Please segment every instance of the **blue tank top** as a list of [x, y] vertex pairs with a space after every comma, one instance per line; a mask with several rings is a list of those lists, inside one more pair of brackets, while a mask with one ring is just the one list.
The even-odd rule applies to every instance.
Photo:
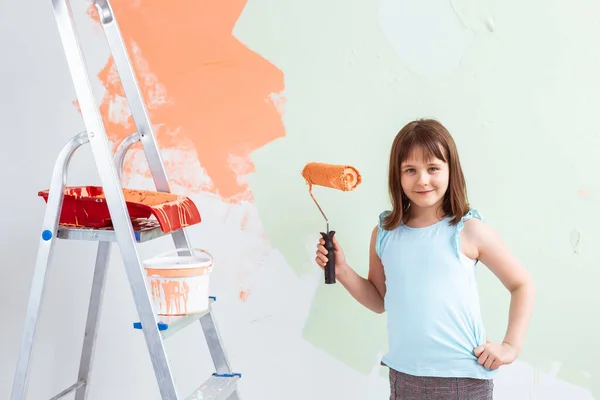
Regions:
[[473, 217], [482, 219], [477, 211], [471, 210], [454, 226], [449, 223], [452, 218], [448, 217], [428, 227], [412, 228], [403, 224], [391, 231], [383, 230], [381, 218], [390, 212], [385, 210], [379, 217], [376, 250], [383, 264], [386, 278], [386, 293], [384, 302], [387, 318], [389, 350], [382, 358], [382, 363], [395, 370], [416, 376], [492, 378], [497, 371], [486, 368], [478, 363], [473, 351], [478, 346], [485, 343], [486, 335], [481, 315], [475, 273], [477, 261], [469, 258], [460, 251], [460, 233], [464, 226], [464, 222]]

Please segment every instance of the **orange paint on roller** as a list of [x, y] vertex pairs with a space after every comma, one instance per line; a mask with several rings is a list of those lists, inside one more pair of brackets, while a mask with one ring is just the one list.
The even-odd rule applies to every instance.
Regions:
[[333, 239], [335, 231], [329, 231], [329, 221], [312, 193], [312, 187], [315, 185], [337, 189], [343, 191], [352, 191], [362, 182], [362, 178], [358, 170], [352, 166], [312, 162], [305, 165], [302, 175], [309, 186], [309, 193], [315, 203], [323, 216], [327, 225], [326, 232], [320, 232], [325, 242], [324, 246], [328, 252], [328, 260], [324, 270], [326, 284], [332, 284], [336, 282], [335, 271], [335, 257]]
[[315, 185], [323, 186], [345, 191], [352, 191], [362, 182], [362, 178], [357, 169], [352, 166], [346, 165], [337, 165], [313, 162], [307, 164], [302, 171], [302, 175], [310, 186]]

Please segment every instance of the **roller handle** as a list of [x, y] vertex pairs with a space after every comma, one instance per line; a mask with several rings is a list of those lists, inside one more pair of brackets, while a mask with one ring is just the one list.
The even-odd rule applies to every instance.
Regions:
[[331, 231], [328, 233], [320, 232], [325, 242], [324, 246], [327, 251], [327, 256], [328, 260], [324, 268], [325, 284], [332, 284], [336, 283], [335, 266], [335, 258], [333, 238], [336, 231]]

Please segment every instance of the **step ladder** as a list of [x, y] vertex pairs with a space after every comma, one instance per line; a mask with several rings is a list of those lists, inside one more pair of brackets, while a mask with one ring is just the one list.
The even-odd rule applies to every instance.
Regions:
[[[166, 235], [156, 223], [135, 224], [130, 216], [121, 183], [123, 161], [128, 150], [134, 143], [141, 142], [157, 192], [170, 193], [170, 185], [138, 84], [114, 14], [108, 0], [94, 0], [137, 130], [121, 142], [113, 155], [98, 107], [96, 106], [68, 0], [51, 0], [56, 21], [86, 129], [73, 137], [60, 152], [53, 170], [26, 314], [25, 323], [11, 396], [11, 400], [25, 400], [28, 371], [41, 302], [44, 294], [46, 273], [51, 260], [56, 239], [98, 241], [98, 246], [77, 382], [50, 399], [56, 400], [74, 392], [76, 400], [86, 399], [90, 386], [90, 378], [107, 269], [112, 242], [118, 244], [132, 292], [139, 319], [132, 327], [143, 332], [162, 400], [239, 400], [238, 381], [242, 376], [232, 371], [213, 316], [211, 305], [216, 299], [211, 297], [207, 311], [197, 314], [191, 314], [167, 323], [159, 321], [154, 311], [136, 245]], [[112, 223], [111, 227], [101, 229], [61, 224], [61, 211], [64, 203], [68, 165], [73, 153], [84, 144], [90, 144]], [[167, 338], [199, 319], [216, 371], [190, 395], [182, 397], [178, 394], [163, 342]], [[184, 228], [166, 233], [171, 235], [179, 255], [190, 255], [191, 247]]]

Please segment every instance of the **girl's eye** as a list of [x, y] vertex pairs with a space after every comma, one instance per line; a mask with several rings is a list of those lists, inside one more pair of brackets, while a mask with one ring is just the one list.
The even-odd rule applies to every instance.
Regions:
[[414, 169], [412, 168], [408, 168], [410, 169], [406, 169], [405, 172], [410, 173], [414, 172]]
[[431, 167], [430, 170], [431, 171], [433, 172], [439, 170], [439, 168], [435, 167]]

